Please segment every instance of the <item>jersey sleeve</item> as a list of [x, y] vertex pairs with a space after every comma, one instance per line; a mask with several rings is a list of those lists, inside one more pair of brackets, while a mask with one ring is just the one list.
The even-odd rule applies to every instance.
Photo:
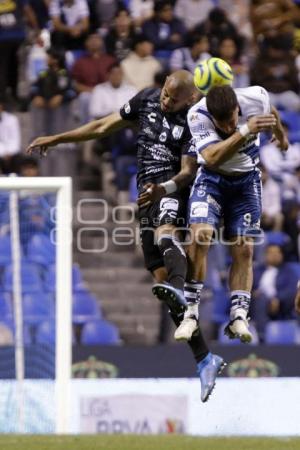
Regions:
[[214, 124], [207, 111], [203, 110], [198, 110], [196, 111], [190, 111], [188, 114], [188, 124], [192, 135], [194, 148], [197, 153], [201, 153], [205, 148], [212, 144], [222, 141], [215, 128]]
[[258, 86], [254, 86], [249, 88], [249, 95], [250, 93], [249, 99], [247, 115], [249, 117], [257, 115], [268, 114], [271, 112], [271, 107], [270, 98], [268, 93], [264, 87]]
[[195, 142], [193, 138], [190, 139], [184, 143], [182, 151], [182, 155], [197, 158], [197, 152]]
[[126, 104], [121, 107], [120, 112], [121, 117], [125, 120], [137, 120], [139, 116], [139, 114], [141, 107], [141, 103], [144, 97], [145, 93], [144, 89], [143, 91], [141, 91], [129, 100]]

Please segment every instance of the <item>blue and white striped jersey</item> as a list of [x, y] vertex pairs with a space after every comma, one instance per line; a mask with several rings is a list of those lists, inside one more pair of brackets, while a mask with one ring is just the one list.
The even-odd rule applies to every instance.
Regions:
[[[205, 161], [201, 155], [201, 152], [210, 145], [224, 140], [224, 136], [220, 135], [207, 109], [205, 96], [190, 109], [188, 113], [188, 122], [191, 133], [193, 137], [198, 155], [198, 163], [205, 166]], [[239, 119], [237, 129], [239, 129], [252, 116], [270, 113], [271, 109], [269, 96], [266, 90], [259, 86], [251, 86], [253, 87], [235, 89], [240, 109]], [[260, 142], [259, 135], [249, 135], [246, 141], [232, 158], [219, 166], [219, 169], [227, 173], [245, 173], [254, 169], [259, 161], [259, 146]]]

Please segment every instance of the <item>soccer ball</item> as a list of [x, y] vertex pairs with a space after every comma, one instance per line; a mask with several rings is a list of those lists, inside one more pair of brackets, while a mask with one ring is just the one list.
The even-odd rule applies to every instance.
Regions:
[[231, 85], [233, 81], [233, 73], [230, 65], [220, 58], [213, 57], [208, 59], [201, 61], [196, 67], [194, 71], [194, 84], [202, 93], [206, 95], [211, 87], [215, 86], [226, 85]]

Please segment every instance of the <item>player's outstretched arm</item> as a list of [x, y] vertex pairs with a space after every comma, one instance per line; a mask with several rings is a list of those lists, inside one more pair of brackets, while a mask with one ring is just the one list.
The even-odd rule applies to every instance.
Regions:
[[126, 121], [121, 117], [119, 113], [114, 113], [100, 119], [92, 121], [87, 124], [70, 131], [63, 133], [51, 136], [38, 137], [30, 144], [25, 152], [30, 154], [36, 150], [42, 155], [46, 154], [49, 147], [55, 146], [62, 143], [80, 142], [95, 139], [100, 139], [113, 133], [118, 130], [127, 126], [131, 126], [131, 122]]
[[246, 138], [250, 134], [256, 134], [263, 131], [273, 130], [277, 123], [276, 117], [272, 114], [263, 114], [265, 115], [252, 116], [239, 130], [235, 132], [228, 138], [215, 144], [208, 145], [202, 152], [201, 156], [205, 159], [207, 166], [217, 167], [232, 158], [237, 151], [239, 151]]
[[196, 158], [187, 155], [183, 155], [181, 161], [181, 171], [170, 180], [164, 183], [159, 184], [147, 183], [144, 187], [145, 191], [140, 195], [137, 201], [139, 206], [146, 206], [152, 203], [161, 199], [162, 197], [184, 188], [188, 186], [192, 182], [196, 175], [198, 167], [197, 160]]
[[277, 122], [273, 129], [273, 134], [272, 141], [276, 140], [278, 144], [278, 147], [283, 151], [287, 151], [289, 146], [289, 143], [288, 138], [285, 132], [281, 121], [280, 116], [277, 110], [273, 105], [271, 108], [272, 115], [273, 113], [276, 118]]

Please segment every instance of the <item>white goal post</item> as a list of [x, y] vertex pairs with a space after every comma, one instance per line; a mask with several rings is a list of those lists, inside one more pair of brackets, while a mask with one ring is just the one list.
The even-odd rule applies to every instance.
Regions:
[[[31, 191], [32, 193], [44, 191], [56, 193], [56, 213], [55, 217], [56, 225], [56, 325], [55, 371], [56, 417], [56, 433], [67, 433], [69, 429], [70, 399], [70, 387], [72, 352], [72, 334], [71, 330], [72, 318], [72, 282], [71, 278], [72, 274], [72, 180], [68, 177], [20, 177], [12, 176], [10, 177], [0, 177], [0, 191], [7, 191], [14, 192], [24, 190]], [[21, 374], [22, 372], [22, 355], [21, 357]], [[23, 312], [20, 307], [19, 311]]]

